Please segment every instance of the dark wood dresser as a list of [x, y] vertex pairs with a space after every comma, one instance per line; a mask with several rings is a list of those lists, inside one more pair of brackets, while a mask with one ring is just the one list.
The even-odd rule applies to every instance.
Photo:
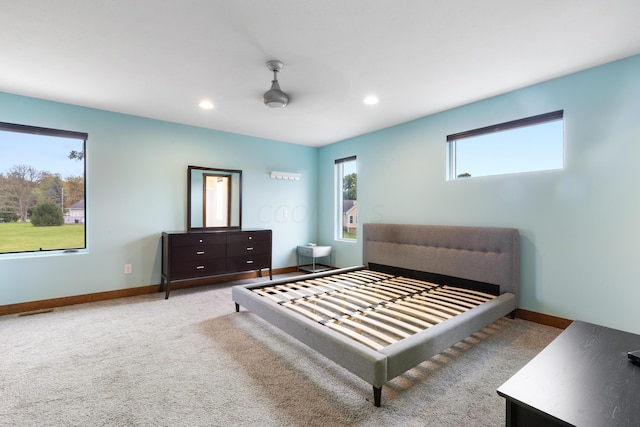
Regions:
[[245, 229], [247, 230], [217, 231], [162, 232], [162, 262], [161, 287], [166, 283], [165, 299], [168, 299], [173, 281], [193, 279], [247, 271], [256, 271], [262, 277], [262, 270], [269, 268], [269, 278], [272, 279], [272, 230]]

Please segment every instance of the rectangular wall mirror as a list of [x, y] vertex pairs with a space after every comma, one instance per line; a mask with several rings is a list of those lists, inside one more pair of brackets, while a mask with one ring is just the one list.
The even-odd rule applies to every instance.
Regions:
[[188, 165], [187, 214], [188, 220], [187, 227], [189, 231], [194, 230], [241, 229], [242, 170], [220, 169]]

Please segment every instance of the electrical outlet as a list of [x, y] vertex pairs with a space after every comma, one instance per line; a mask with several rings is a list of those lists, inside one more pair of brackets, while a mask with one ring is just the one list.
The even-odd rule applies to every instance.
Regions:
[[132, 264], [125, 264], [124, 267], [124, 274], [131, 274], [132, 272]]

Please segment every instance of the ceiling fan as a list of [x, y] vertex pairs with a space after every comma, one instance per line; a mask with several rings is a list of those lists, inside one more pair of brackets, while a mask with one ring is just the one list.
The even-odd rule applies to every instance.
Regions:
[[281, 71], [284, 65], [280, 60], [269, 60], [266, 64], [269, 70], [273, 72], [274, 76], [270, 90], [264, 93], [263, 98], [264, 105], [274, 108], [281, 108], [286, 107], [289, 101], [289, 96], [280, 89], [277, 77], [277, 73]]

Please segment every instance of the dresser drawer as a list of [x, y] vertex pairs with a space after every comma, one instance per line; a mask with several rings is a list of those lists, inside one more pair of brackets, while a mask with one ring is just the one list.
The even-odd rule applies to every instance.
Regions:
[[216, 258], [226, 258], [226, 246], [223, 244], [214, 244], [216, 245], [208, 244], [210, 245], [186, 246], [181, 246], [179, 249], [172, 252], [172, 263], [178, 262], [191, 261], [206, 260]]
[[225, 272], [226, 266], [225, 258], [217, 258], [213, 259], [198, 261], [194, 261], [172, 262], [171, 278], [176, 280], [190, 278], [203, 277], [226, 273]]
[[231, 244], [227, 245], [227, 255], [230, 256], [256, 255], [263, 254], [269, 254], [271, 251], [271, 245], [267, 242], [253, 242], [238, 244]]
[[227, 238], [226, 234], [208, 233], [187, 233], [183, 234], [170, 236], [170, 245], [173, 247], [194, 246], [203, 245], [225, 245]]
[[250, 232], [242, 232], [232, 233], [228, 234], [227, 239], [227, 243], [230, 245], [256, 244], [258, 242], [264, 243], [269, 245], [271, 240], [271, 233], [268, 231], [254, 231]]
[[271, 253], [271, 234], [268, 232], [257, 231], [255, 232], [246, 232], [230, 234], [227, 239], [227, 256], [236, 256], [266, 254]]
[[227, 268], [228, 272], [246, 271], [254, 269], [256, 270], [264, 268], [269, 268], [271, 264], [269, 254], [262, 254], [264, 255], [246, 256], [235, 256], [227, 257]]

